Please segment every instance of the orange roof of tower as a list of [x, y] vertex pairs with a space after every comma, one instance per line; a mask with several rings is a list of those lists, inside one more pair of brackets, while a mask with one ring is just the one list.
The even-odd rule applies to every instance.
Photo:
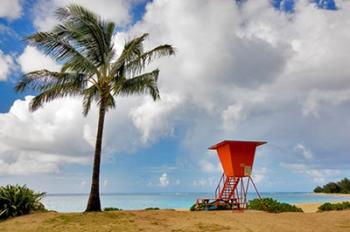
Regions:
[[234, 176], [238, 177], [251, 176], [252, 170], [256, 148], [256, 147], [264, 144], [267, 142], [261, 141], [243, 141], [227, 140], [223, 141], [208, 148], [212, 150], [217, 150], [218, 155], [226, 176]]

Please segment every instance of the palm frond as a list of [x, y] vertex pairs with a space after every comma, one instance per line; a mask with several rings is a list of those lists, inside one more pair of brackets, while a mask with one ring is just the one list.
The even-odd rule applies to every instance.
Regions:
[[142, 94], [147, 92], [147, 90], [152, 97], [154, 101], [160, 98], [158, 86], [157, 88], [157, 82], [159, 73], [159, 69], [156, 69], [151, 72], [145, 73], [141, 75], [125, 80], [120, 88], [118, 87], [120, 86], [114, 86], [114, 91], [115, 91], [119, 92], [117, 94], [125, 95]]
[[24, 74], [17, 84], [16, 83], [15, 90], [18, 92], [22, 92], [28, 89], [31, 89], [35, 91], [40, 91], [48, 89], [52, 85], [70, 83], [75, 83], [75, 85], [81, 85], [82, 88], [87, 82], [86, 76], [82, 74], [72, 73], [53, 72], [43, 69], [45, 70], [40, 70], [31, 72]]
[[79, 47], [73, 47], [70, 43], [66, 38], [58, 36], [58, 32], [53, 33], [43, 32], [39, 32], [25, 38], [34, 43], [46, 53], [44, 54], [50, 55], [58, 61], [62, 61], [66, 63], [70, 63], [78, 61], [82, 64], [82, 67], [74, 71], [82, 71], [81, 69], [83, 68], [83, 71], [92, 74], [94, 73], [98, 73], [95, 64], [94, 60], [88, 59], [79, 51]]
[[112, 64], [112, 68], [111, 75], [116, 75], [120, 67], [126, 64], [132, 60], [134, 60], [141, 56], [144, 53], [143, 44], [144, 41], [148, 36], [147, 32], [141, 36], [133, 39], [125, 44], [122, 53], [118, 58], [117, 61]]
[[87, 83], [87, 79], [83, 74], [51, 72], [47, 70], [40, 70], [25, 74], [15, 87], [16, 91], [21, 92], [30, 89], [41, 92], [40, 94], [33, 98], [30, 107], [31, 110], [34, 111], [41, 107], [45, 102], [49, 102], [57, 98], [67, 96], [72, 96], [79, 95], [85, 87]]
[[68, 33], [75, 42], [85, 48], [87, 56], [98, 61], [99, 65], [103, 65], [107, 63], [108, 59], [107, 60], [108, 55], [112, 49], [112, 37], [114, 32], [115, 26], [113, 22], [107, 22], [103, 20], [92, 12], [83, 7], [75, 4], [72, 4], [66, 7], [61, 8], [56, 12], [57, 16], [64, 21], [64, 25], [71, 29], [70, 32], [74, 32], [78, 31], [80, 33]]
[[47, 84], [42, 86], [42, 89], [46, 89], [43, 91], [38, 95], [33, 98], [30, 104], [30, 109], [31, 111], [35, 111], [39, 108], [45, 103], [51, 102], [52, 101], [58, 98], [61, 98], [67, 96], [76, 96], [81, 95], [82, 89], [80, 85], [77, 85], [77, 82], [74, 81], [68, 82], [62, 84], [54, 83]]
[[86, 116], [89, 112], [91, 108], [91, 103], [92, 105], [93, 100], [99, 100], [98, 89], [96, 85], [93, 85], [83, 91], [83, 115]]
[[140, 56], [133, 60], [128, 62], [125, 66], [126, 71], [130, 73], [131, 73], [132, 76], [141, 73], [145, 68], [147, 64], [148, 64], [155, 59], [165, 56], [175, 55], [175, 50], [171, 45], [165, 44], [166, 45], [161, 45], [156, 47], [151, 50], [144, 53]]

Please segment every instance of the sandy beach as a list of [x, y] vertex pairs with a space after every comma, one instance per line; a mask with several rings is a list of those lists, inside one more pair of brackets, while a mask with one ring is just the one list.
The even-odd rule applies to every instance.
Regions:
[[130, 211], [114, 212], [92, 213], [56, 213], [52, 212], [44, 213], [38, 213], [10, 219], [0, 223], [0, 231], [4, 232], [49, 231], [69, 231], [123, 231], [127, 232], [142, 231], [155, 231], [160, 232], [171, 231], [175, 232], [208, 231], [230, 231], [249, 232], [283, 231], [350, 231], [350, 211], [329, 212], [319, 213], [289, 213], [273, 214], [264, 212], [250, 211], [241, 212], [223, 211], [198, 212], [165, 210], [157, 211]]
[[315, 202], [313, 203], [301, 203], [295, 204], [296, 206], [301, 208], [304, 212], [305, 213], [313, 213], [318, 211], [318, 207], [324, 203]]
[[350, 194], [340, 193], [314, 193], [312, 194], [319, 195], [333, 196], [342, 197], [348, 197], [350, 200]]

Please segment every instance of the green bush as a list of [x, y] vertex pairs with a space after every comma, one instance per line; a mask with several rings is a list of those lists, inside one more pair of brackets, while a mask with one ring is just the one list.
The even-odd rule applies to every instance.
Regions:
[[157, 207], [149, 207], [147, 208], [143, 209], [145, 210], [159, 210], [159, 208]]
[[24, 185], [25, 186], [13, 185], [9, 185], [5, 186], [0, 186], [0, 219], [5, 219], [9, 217], [13, 217], [28, 214], [34, 211], [39, 210], [45, 210], [44, 205], [40, 201], [45, 195], [45, 193], [36, 193], [32, 190], [28, 188]]
[[349, 210], [350, 208], [350, 202], [335, 203], [331, 203], [327, 202], [318, 207], [318, 210], [321, 212], [325, 211], [340, 210]]
[[214, 204], [213, 203], [208, 205], [204, 203], [200, 203], [197, 205], [198, 204], [194, 204], [190, 207], [190, 211], [194, 211], [213, 210], [232, 210], [232, 206], [228, 205], [217, 205], [217, 206]]
[[281, 203], [271, 198], [263, 198], [261, 199], [256, 199], [249, 201], [248, 205], [248, 209], [251, 209], [265, 211], [273, 213], [288, 212], [303, 212], [301, 208], [296, 207], [295, 205], [291, 205], [286, 203]]
[[107, 207], [102, 210], [104, 211], [122, 211], [122, 209], [118, 208], [111, 207]]

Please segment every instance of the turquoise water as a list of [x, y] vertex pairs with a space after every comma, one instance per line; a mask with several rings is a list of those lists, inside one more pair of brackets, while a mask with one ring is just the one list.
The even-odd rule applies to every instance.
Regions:
[[[139, 193], [131, 194], [119, 194], [102, 194], [101, 199], [102, 207], [117, 207], [125, 210], [142, 209], [149, 207], [170, 208], [189, 208], [195, 202], [197, 198], [214, 198], [210, 193], [151, 193], [143, 194]], [[49, 194], [42, 200], [47, 209], [62, 212], [79, 212], [84, 211], [87, 202], [88, 196], [87, 194]], [[270, 197], [279, 201], [289, 203], [325, 202], [342, 201], [350, 201], [350, 197], [333, 196], [325, 195], [319, 195], [311, 193], [301, 193], [275, 192], [273, 193], [261, 193], [261, 197]], [[253, 199], [257, 197], [255, 193], [248, 193], [248, 199]]]

